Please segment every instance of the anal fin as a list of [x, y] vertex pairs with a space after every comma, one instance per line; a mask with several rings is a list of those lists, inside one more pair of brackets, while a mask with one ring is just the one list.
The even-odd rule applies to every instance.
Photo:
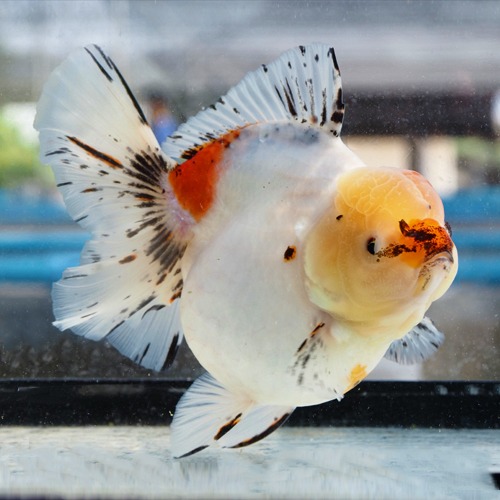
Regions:
[[238, 448], [252, 444], [264, 438], [282, 425], [293, 411], [295, 407], [283, 406], [259, 405], [243, 395], [236, 394], [225, 388], [210, 375], [206, 373], [195, 381], [178, 403], [171, 426], [171, 448], [173, 456], [177, 458], [187, 457], [210, 446], [226, 448]]

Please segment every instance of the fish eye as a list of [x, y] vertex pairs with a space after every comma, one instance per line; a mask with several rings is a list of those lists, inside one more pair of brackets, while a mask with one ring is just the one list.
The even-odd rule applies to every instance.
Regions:
[[375, 255], [375, 243], [376, 239], [374, 237], [370, 237], [367, 242], [366, 248], [367, 250], [371, 255]]
[[445, 221], [445, 227], [448, 232], [449, 236], [452, 237], [452, 229], [450, 223], [447, 221]]

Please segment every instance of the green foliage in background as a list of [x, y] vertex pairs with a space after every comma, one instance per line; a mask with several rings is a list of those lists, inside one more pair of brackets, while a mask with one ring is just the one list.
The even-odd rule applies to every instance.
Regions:
[[0, 188], [17, 188], [27, 184], [38, 187], [42, 189], [48, 188], [54, 185], [53, 175], [50, 168], [42, 165], [38, 158], [38, 147], [25, 140], [14, 125], [10, 123], [0, 114]]
[[481, 183], [496, 185], [500, 184], [500, 141], [476, 137], [461, 137], [456, 142], [460, 168], [469, 175], [469, 179], [468, 183], [472, 184], [479, 179]]
[[487, 165], [495, 165], [500, 167], [500, 141], [491, 140], [475, 137], [464, 137], [457, 140], [457, 144], [458, 154], [460, 158], [465, 159], [478, 164]]

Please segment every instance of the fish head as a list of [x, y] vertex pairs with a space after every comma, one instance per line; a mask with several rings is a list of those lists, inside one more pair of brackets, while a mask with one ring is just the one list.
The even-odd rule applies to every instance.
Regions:
[[333, 202], [313, 226], [306, 238], [304, 263], [308, 295], [314, 303], [334, 316], [348, 322], [362, 324], [375, 323], [382, 324], [398, 333], [408, 331], [419, 321], [432, 302], [444, 294], [454, 279], [458, 266], [458, 257], [449, 226], [445, 221], [442, 201], [428, 181], [417, 172], [399, 169], [362, 167], [343, 174], [339, 177]]

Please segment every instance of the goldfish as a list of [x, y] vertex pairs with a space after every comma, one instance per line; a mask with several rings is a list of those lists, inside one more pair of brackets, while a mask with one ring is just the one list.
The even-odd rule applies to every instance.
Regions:
[[457, 272], [458, 256], [439, 196], [427, 180], [415, 171], [365, 165], [340, 139], [344, 110], [340, 71], [334, 49], [322, 43], [296, 47], [248, 75], [219, 100], [184, 123], [160, 146], [135, 96], [111, 58], [96, 44], [73, 52], [51, 75], [39, 100], [34, 126], [39, 132], [42, 161], [50, 165], [70, 216], [92, 235], [82, 251], [80, 266], [67, 269], [52, 290], [56, 327], [96, 341], [105, 339], [125, 356], [148, 369], [161, 370], [170, 364], [183, 338], [206, 371], [179, 400], [171, 425], [172, 456], [185, 457], [209, 447], [238, 448], [260, 441], [283, 424], [295, 408], [340, 399], [368, 375], [384, 356], [402, 364], [426, 360], [443, 342], [443, 335], [425, 315], [430, 305], [448, 290]]

